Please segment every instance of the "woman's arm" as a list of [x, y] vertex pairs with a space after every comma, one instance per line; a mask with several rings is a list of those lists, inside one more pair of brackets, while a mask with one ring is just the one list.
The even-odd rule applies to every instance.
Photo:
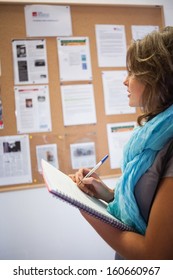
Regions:
[[161, 182], [152, 207], [150, 214], [149, 221], [147, 229], [145, 236], [132, 232], [125, 231], [121, 231], [85, 213], [82, 213], [85, 218], [105, 241], [116, 251], [126, 259], [173, 259], [173, 178], [164, 178]]

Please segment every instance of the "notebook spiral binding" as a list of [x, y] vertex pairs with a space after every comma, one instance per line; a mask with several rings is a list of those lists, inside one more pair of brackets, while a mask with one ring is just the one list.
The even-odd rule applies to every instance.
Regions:
[[122, 222], [118, 220], [116, 221], [113, 217], [112, 219], [107, 217], [108, 216], [104, 216], [104, 214], [101, 214], [94, 210], [89, 208], [88, 206], [84, 205], [76, 200], [66, 195], [65, 196], [62, 194], [55, 192], [57, 191], [51, 190], [50, 193], [55, 197], [60, 200], [65, 202], [81, 210], [82, 210], [91, 215], [106, 223], [111, 225], [123, 231], [134, 231], [134, 229], [130, 227], [129, 226], [122, 223]]

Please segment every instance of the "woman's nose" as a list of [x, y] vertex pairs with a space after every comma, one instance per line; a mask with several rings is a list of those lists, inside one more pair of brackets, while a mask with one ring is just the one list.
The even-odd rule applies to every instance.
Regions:
[[123, 83], [126, 87], [128, 84], [128, 77], [126, 77], [123, 82]]

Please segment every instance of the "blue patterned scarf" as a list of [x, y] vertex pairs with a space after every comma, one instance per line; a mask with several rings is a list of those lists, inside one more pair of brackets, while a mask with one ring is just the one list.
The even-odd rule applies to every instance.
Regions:
[[132, 136], [127, 144], [124, 149], [122, 168], [122, 175], [119, 179], [115, 188], [114, 196], [114, 200], [108, 204], [107, 210], [114, 216], [121, 220], [126, 224], [132, 227], [138, 232], [145, 235], [146, 227], [146, 223], [141, 215], [137, 204], [135, 198], [134, 194], [134, 190], [135, 186], [140, 178], [149, 168], [153, 163], [158, 151], [162, 149], [167, 142], [173, 137], [173, 104], [169, 108], [152, 119], [148, 122], [146, 122], [144, 126], [135, 128], [133, 132]]

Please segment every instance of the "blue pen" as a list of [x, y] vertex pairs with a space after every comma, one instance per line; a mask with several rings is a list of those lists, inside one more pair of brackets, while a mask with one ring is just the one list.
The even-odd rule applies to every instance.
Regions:
[[109, 155], [107, 155], [101, 159], [96, 165], [84, 178], [87, 178], [91, 176], [101, 165], [105, 162]]

